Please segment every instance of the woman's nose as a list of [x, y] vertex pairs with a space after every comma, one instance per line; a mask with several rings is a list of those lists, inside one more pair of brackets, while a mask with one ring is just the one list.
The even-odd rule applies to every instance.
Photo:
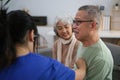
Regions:
[[62, 31], [65, 32], [66, 32], [66, 29], [64, 27]]

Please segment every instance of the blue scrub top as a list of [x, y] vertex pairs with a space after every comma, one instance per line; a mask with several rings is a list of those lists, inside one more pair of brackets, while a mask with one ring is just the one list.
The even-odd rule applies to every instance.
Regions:
[[0, 71], [0, 80], [75, 80], [75, 72], [67, 67], [66, 67], [62, 64], [57, 61], [47, 57], [42, 56], [38, 54], [33, 53], [29, 53], [29, 54], [19, 57], [17, 59], [13, 64], [3, 70]]

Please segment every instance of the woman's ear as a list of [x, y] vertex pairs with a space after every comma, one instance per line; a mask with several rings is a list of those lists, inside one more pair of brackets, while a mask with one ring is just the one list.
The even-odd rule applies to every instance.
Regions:
[[29, 33], [29, 39], [30, 41], [34, 41], [34, 30], [31, 30]]

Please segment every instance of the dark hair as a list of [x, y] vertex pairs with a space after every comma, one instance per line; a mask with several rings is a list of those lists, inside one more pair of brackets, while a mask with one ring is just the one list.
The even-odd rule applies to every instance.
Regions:
[[34, 30], [35, 35], [37, 35], [38, 34], [36, 26], [31, 16], [24, 11], [17, 10], [15, 11], [11, 11], [9, 14], [8, 12], [7, 19], [10, 31], [11, 37], [13, 39], [14, 43], [24, 43], [25, 42], [24, 39], [25, 35], [27, 32], [28, 31]]
[[25, 43], [25, 42], [24, 38], [26, 33], [29, 31], [34, 30], [34, 36], [35, 34], [34, 40], [35, 38], [34, 45], [35, 47], [36, 45], [35, 46], [37, 39], [39, 35], [37, 29], [37, 28], [32, 18], [29, 14], [24, 11], [18, 10], [14, 11], [11, 11], [9, 14], [8, 12], [7, 19], [10, 31], [10, 34], [13, 41], [13, 45], [15, 45], [17, 43], [21, 43], [21, 44]]
[[[4, 44], [6, 48], [2, 47], [4, 48], [3, 51], [4, 49], [3, 54], [1, 49], [0, 52], [1, 50], [0, 55], [0, 63], [3, 63], [1, 64], [0, 65], [0, 66], [4, 66], [2, 67], [0, 67], [1, 68], [7, 67], [8, 66], [13, 63], [16, 58], [16, 43], [22, 44], [26, 43], [25, 37], [28, 31], [34, 30], [35, 38], [34, 37], [35, 41], [36, 42], [38, 34], [37, 28], [32, 18], [29, 14], [24, 11], [18, 10], [14, 10], [16, 11], [12, 11], [8, 13], [6, 19], [7, 17], [6, 21], [7, 19], [7, 28], [4, 30], [8, 31], [5, 33], [9, 36], [5, 38], [9, 38], [3, 42], [3, 46]], [[7, 51], [11, 51], [10, 52], [6, 52], [7, 48], [9, 50]], [[0, 38], [2, 35], [3, 34], [0, 34]], [[9, 45], [7, 44], [4, 43], [9, 43]], [[7, 46], [9, 47], [6, 47]], [[7, 60], [4, 60], [5, 59]]]
[[9, 65], [10, 63], [11, 65], [11, 60], [12, 62], [14, 58], [11, 58], [14, 56], [11, 56], [11, 52], [12, 53], [10, 49], [9, 50], [10, 46], [12, 50], [11, 43], [11, 41], [9, 37], [8, 28], [6, 18], [6, 14], [0, 14], [0, 39], [1, 37], [0, 42], [0, 70]]

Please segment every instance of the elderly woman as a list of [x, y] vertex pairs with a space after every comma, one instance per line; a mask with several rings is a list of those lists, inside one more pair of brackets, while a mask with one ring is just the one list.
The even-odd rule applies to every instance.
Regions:
[[66, 66], [69, 66], [67, 67], [73, 68], [74, 66], [74, 64], [76, 60], [76, 55], [79, 43], [80, 42], [76, 39], [72, 30], [72, 18], [68, 17], [61, 17], [57, 18], [55, 23], [54, 30], [56, 34], [58, 37], [58, 38], [55, 42], [53, 48], [53, 58], [57, 59], [59, 61]]

